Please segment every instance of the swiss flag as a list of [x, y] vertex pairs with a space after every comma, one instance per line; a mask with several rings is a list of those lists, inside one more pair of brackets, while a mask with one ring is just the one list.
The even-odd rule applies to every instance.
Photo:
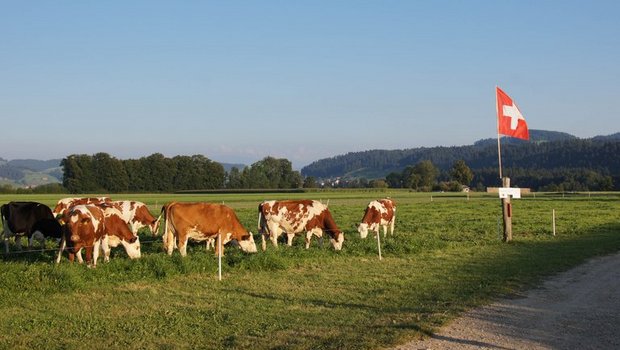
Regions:
[[497, 114], [498, 116], [498, 133], [508, 136], [522, 139], [529, 140], [529, 134], [527, 124], [523, 116], [518, 108], [511, 98], [503, 91], [498, 87], [496, 87]]

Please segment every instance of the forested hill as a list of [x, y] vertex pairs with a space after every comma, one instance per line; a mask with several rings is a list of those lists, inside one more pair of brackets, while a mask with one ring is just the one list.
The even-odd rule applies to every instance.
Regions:
[[[463, 160], [472, 170], [498, 168], [497, 139], [485, 139], [466, 146], [420, 148], [397, 150], [373, 150], [350, 153], [316, 161], [301, 169], [302, 175], [323, 178], [347, 177], [372, 179], [384, 177], [392, 172], [401, 172], [405, 167], [416, 164], [424, 160], [429, 160], [442, 171], [446, 171], [458, 160]], [[589, 139], [580, 139], [570, 134], [539, 130], [530, 130], [530, 142], [509, 138], [502, 138], [502, 159], [504, 168], [513, 168], [542, 170], [578, 168], [595, 170], [601, 173], [614, 174], [620, 173], [620, 133], [607, 136], [599, 136]]]

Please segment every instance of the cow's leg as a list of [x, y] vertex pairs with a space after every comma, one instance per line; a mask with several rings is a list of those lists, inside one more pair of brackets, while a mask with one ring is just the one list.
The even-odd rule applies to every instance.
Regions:
[[395, 216], [394, 216], [391, 221], [390, 224], [390, 234], [392, 235], [394, 234], [395, 220]]
[[305, 244], [305, 248], [308, 249], [310, 245], [312, 234], [313, 236], [313, 231], [311, 230], [306, 232]]
[[384, 239], [387, 235], [387, 229], [388, 229], [387, 225], [382, 225], [384, 235]]
[[59, 249], [56, 261], [57, 264], [60, 263], [61, 257], [62, 257], [62, 253], [64, 250], [66, 246], [66, 241], [64, 235], [62, 237], [59, 245]]
[[166, 251], [168, 255], [172, 255], [173, 251], [176, 246], [176, 239], [175, 235], [171, 232], [165, 232], [162, 237], [162, 239], [164, 243], [164, 248]]
[[278, 247], [277, 239], [281, 233], [280, 228], [278, 224], [270, 224], [269, 227], [270, 238], [274, 247]]
[[[85, 247], [86, 253], [85, 252], [86, 258], [86, 262], [88, 267], [92, 267], [93, 257], [93, 244], [91, 244]], [[99, 249], [99, 247], [96, 248]], [[79, 258], [78, 259], [79, 261]]]
[[288, 233], [287, 231], [287, 244], [288, 246], [292, 246], [293, 239], [295, 236], [295, 234], [293, 233]]
[[14, 235], [15, 239], [16, 248], [21, 251], [22, 249], [22, 244], [21, 240], [22, 237], [23, 236], [15, 234], [17, 235]]
[[3, 227], [2, 236], [4, 241], [5, 247], [5, 254], [9, 254], [9, 243], [8, 241], [12, 233], [8, 225], [8, 223], [5, 219], [3, 215], [0, 215], [2, 218], [2, 223]]
[[92, 267], [96, 267], [98, 258], [100, 253], [101, 245], [101, 240], [99, 239], [93, 243], [92, 252]]
[[84, 261], [81, 253], [82, 249], [82, 247], [79, 247], [81, 248], [77, 250], [74, 254], [76, 257], [77, 255], [77, 259], [80, 264], [84, 263]]
[[221, 235], [217, 235], [215, 239], [216, 244], [215, 245], [215, 255], [218, 256], [220, 255], [220, 247], [221, 249], [221, 256], [224, 256], [224, 244], [225, 240], [223, 236], [222, 238]]
[[187, 254], [188, 235], [184, 234], [179, 234], [178, 238], [179, 244], [179, 246], [178, 247], [181, 254], [181, 256], [185, 257]]
[[36, 238], [37, 241], [39, 241], [42, 252], [43, 251], [45, 247], [45, 236], [39, 231], [37, 231], [33, 233], [29, 239], [29, 250], [32, 249], [33, 243], [33, 242]]
[[266, 249], [266, 238], [265, 238], [268, 234], [267, 232], [263, 232], [261, 235], [262, 240], [261, 247], [262, 245], [262, 250], [265, 251]]
[[111, 249], [109, 245], [109, 237], [106, 235], [105, 237], [101, 239], [101, 251], [103, 252], [104, 258], [104, 262], [106, 262], [106, 263], [110, 261], [110, 255]]
[[8, 254], [9, 252], [8, 234], [9, 233], [5, 232], [6, 228], [6, 223], [3, 222], [3, 229], [2, 236], [4, 241], [5, 249], [5, 254]]

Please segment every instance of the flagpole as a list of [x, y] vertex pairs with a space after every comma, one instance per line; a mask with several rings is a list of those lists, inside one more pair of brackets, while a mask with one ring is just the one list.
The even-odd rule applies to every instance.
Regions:
[[497, 132], [498, 153], [499, 174], [499, 178], [502, 179], [502, 171], [501, 152], [500, 140], [499, 123], [499, 112], [498, 108], [497, 91], [498, 87], [496, 85], [496, 112]]

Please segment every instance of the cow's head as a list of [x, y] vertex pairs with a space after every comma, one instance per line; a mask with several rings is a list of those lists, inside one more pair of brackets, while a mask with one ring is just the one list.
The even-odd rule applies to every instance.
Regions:
[[242, 236], [240, 240], [238, 240], [239, 245], [244, 252], [251, 253], [255, 253], [257, 252], [257, 248], [254, 240], [253, 235], [250, 231], [247, 235]]
[[357, 228], [358, 232], [360, 233], [360, 237], [363, 239], [365, 239], [367, 237], [369, 228], [367, 223], [360, 223]]
[[344, 233], [338, 230], [330, 234], [330, 241], [332, 244], [335, 250], [338, 251], [342, 249], [343, 244], [344, 240]]
[[69, 237], [71, 241], [76, 242], [89, 238], [94, 237], [96, 232], [103, 223], [92, 215], [92, 213], [84, 206], [77, 206], [72, 209], [64, 212], [63, 219], [66, 225], [66, 229], [71, 233]]
[[134, 236], [128, 240], [123, 239], [121, 242], [129, 258], [134, 259], [140, 258], [141, 256], [139, 237], [138, 236]]

